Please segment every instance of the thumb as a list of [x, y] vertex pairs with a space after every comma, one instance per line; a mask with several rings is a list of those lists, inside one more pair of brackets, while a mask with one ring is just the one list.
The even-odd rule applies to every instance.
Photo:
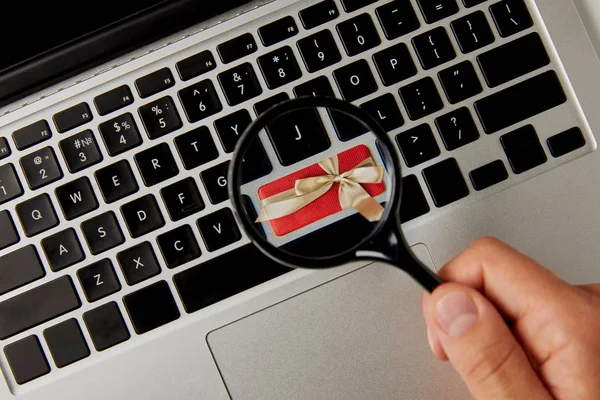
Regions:
[[548, 399], [552, 398], [538, 377], [524, 351], [498, 312], [489, 301], [474, 289], [453, 283], [447, 283], [435, 290], [433, 294], [426, 299], [426, 317], [429, 328], [439, 341], [449, 360], [468, 386], [474, 398], [490, 400], [501, 399]]

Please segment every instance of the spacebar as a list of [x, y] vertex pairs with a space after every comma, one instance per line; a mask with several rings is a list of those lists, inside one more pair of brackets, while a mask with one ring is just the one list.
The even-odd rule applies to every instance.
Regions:
[[70, 277], [65, 276], [40, 286], [0, 303], [0, 341], [73, 310], [80, 307], [81, 304]]
[[494, 133], [564, 103], [567, 99], [558, 77], [554, 71], [549, 71], [475, 102], [475, 109], [487, 134]]

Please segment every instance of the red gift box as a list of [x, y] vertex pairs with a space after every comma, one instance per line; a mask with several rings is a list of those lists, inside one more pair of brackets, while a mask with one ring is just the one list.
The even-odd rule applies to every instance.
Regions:
[[[342, 210], [339, 199], [339, 183], [334, 183], [331, 189], [323, 195], [299, 210], [283, 217], [270, 220], [271, 227], [277, 236], [282, 236]], [[311, 177], [322, 176], [328, 173], [317, 163], [262, 186], [258, 191], [259, 198], [263, 200], [279, 193], [293, 189], [297, 180]], [[371, 157], [370, 149], [364, 145], [359, 145], [337, 155], [340, 174], [348, 171], [356, 167], [365, 160]], [[371, 197], [376, 197], [385, 191], [385, 183], [360, 184]]]

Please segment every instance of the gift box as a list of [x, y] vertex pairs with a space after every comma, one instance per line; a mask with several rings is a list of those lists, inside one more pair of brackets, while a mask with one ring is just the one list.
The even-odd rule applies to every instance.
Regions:
[[[358, 145], [331, 158], [315, 164], [276, 180], [259, 188], [258, 193], [260, 199], [264, 205], [283, 194], [293, 192], [297, 182], [307, 178], [327, 176], [331, 177], [331, 171], [326, 170], [322, 165], [331, 165], [331, 160], [337, 158], [337, 163], [340, 175], [350, 171], [357, 171], [360, 167], [375, 165], [369, 149], [366, 145]], [[328, 216], [339, 212], [343, 209], [340, 197], [340, 182], [332, 182], [330, 189], [298, 210], [287, 215], [277, 218], [268, 218], [274, 233], [278, 236], [283, 236]], [[360, 183], [360, 187], [370, 196], [369, 200], [379, 205], [370, 199], [381, 194], [385, 191], [385, 185], [380, 177], [379, 183]], [[375, 167], [382, 171], [382, 167]]]

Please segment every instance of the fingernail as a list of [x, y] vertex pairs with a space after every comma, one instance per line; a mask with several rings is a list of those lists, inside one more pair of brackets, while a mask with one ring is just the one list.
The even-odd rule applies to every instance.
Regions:
[[429, 327], [427, 327], [427, 337], [430, 348], [433, 353], [435, 353], [434, 350], [434, 342], [433, 333]]
[[452, 337], [461, 335], [476, 323], [478, 319], [478, 310], [471, 297], [461, 292], [454, 292], [446, 295], [439, 300], [436, 305], [436, 318], [439, 324], [446, 334]]

